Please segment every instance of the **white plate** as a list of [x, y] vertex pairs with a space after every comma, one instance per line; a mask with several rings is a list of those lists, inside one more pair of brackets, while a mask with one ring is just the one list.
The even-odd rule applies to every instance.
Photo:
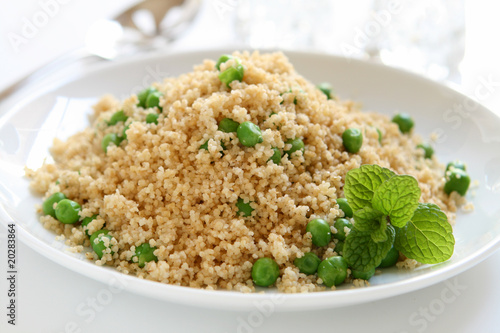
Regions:
[[233, 310], [248, 310], [257, 307], [271, 307], [278, 312], [341, 306], [385, 298], [422, 288], [441, 281], [472, 267], [500, 247], [500, 171], [500, 135], [496, 129], [500, 128], [500, 119], [482, 106], [449, 88], [409, 73], [373, 64], [331, 56], [296, 52], [286, 52], [297, 71], [313, 82], [330, 81], [341, 98], [349, 98], [363, 103], [365, 109], [370, 109], [390, 115], [398, 111], [408, 112], [414, 117], [417, 132], [426, 137], [436, 131], [442, 134], [435, 148], [437, 155], [442, 162], [458, 159], [466, 161], [471, 178], [479, 182], [479, 187], [470, 191], [469, 198], [475, 205], [473, 213], [459, 214], [454, 232], [456, 240], [455, 253], [449, 261], [438, 265], [421, 267], [413, 271], [390, 269], [370, 280], [371, 287], [352, 289], [345, 287], [340, 290], [305, 294], [281, 294], [270, 291], [264, 294], [245, 294], [223, 291], [208, 291], [162, 284], [124, 275], [108, 267], [100, 267], [84, 259], [82, 255], [69, 253], [61, 242], [55, 240], [55, 235], [44, 229], [38, 221], [34, 206], [42, 200], [30, 193], [23, 166], [38, 167], [48, 155], [48, 149], [54, 137], [65, 138], [88, 124], [86, 117], [90, 112], [90, 107], [102, 94], [110, 92], [122, 98], [167, 75], [175, 76], [189, 71], [205, 58], [217, 59], [224, 51], [218, 50], [143, 57], [121, 63], [99, 65], [83, 74], [27, 95], [13, 107], [0, 109], [0, 213], [2, 223], [16, 222], [22, 240], [37, 252], [70, 269], [102, 282], [114, 285], [119, 281], [127, 290], [150, 297], [197, 306]]

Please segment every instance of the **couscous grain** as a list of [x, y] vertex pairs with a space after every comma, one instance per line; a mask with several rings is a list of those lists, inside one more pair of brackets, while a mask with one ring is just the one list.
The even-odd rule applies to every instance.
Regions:
[[[85, 224], [63, 224], [52, 215], [42, 215], [39, 220], [48, 229], [65, 237], [68, 244], [87, 252], [86, 257], [100, 265], [110, 265], [125, 273], [160, 282], [197, 288], [237, 290], [247, 292], [255, 290], [251, 275], [253, 263], [259, 258], [270, 257], [281, 269], [275, 286], [283, 292], [305, 292], [325, 290], [316, 275], [304, 275], [292, 262], [310, 251], [323, 259], [337, 255], [334, 248], [340, 241], [334, 238], [323, 248], [315, 247], [305, 226], [314, 218], [326, 220], [334, 236], [337, 231], [333, 226], [335, 219], [344, 215], [334, 200], [342, 197], [346, 172], [363, 164], [376, 164], [416, 178], [422, 193], [420, 201], [438, 205], [453, 223], [459, 197], [454, 193], [450, 196], [444, 192], [444, 168], [434, 156], [427, 159], [417, 145], [423, 142], [413, 131], [405, 135], [388, 116], [361, 110], [358, 104], [337, 99], [329, 90], [328, 96], [297, 73], [282, 53], [263, 54], [235, 53], [217, 68], [214, 61], [206, 60], [189, 73], [154, 84], [152, 91], [158, 101], [134, 95], [121, 102], [107, 95], [96, 104], [90, 126], [63, 142], [55, 138], [51, 153], [56, 163], [44, 164], [39, 170], [25, 170], [32, 180], [31, 187], [46, 198], [59, 191], [81, 206], [80, 219], [95, 217]], [[219, 131], [219, 124], [224, 118], [245, 125], [256, 134], [245, 144], [239, 134], [231, 130]], [[344, 148], [342, 134], [349, 128], [359, 129], [363, 139], [359, 151], [350, 153]], [[236, 63], [234, 59], [239, 59], [244, 70], [243, 80], [221, 81], [218, 74]], [[144, 244], [155, 253], [141, 267], [136, 256], [136, 249]], [[91, 244], [88, 236], [106, 227], [110, 236], [97, 239]], [[415, 267], [417, 261], [401, 258], [401, 267]], [[102, 241], [101, 257], [89, 249]], [[353, 280], [356, 286], [369, 285], [363, 280]], [[109, 142], [102, 148], [105, 136]]]

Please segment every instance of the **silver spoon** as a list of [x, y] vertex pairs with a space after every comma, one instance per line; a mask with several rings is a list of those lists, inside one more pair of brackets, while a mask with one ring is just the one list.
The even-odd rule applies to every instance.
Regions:
[[104, 60], [111, 60], [121, 56], [158, 48], [167, 44], [176, 38], [189, 25], [196, 15], [200, 6], [201, 0], [144, 0], [123, 12], [111, 20], [104, 20], [96, 22], [88, 29], [84, 47], [65, 54], [40, 67], [19, 79], [0, 92], [0, 100], [5, 99], [16, 91], [30, 82], [38, 80], [46, 75], [77, 61], [82, 64], [87, 64]]

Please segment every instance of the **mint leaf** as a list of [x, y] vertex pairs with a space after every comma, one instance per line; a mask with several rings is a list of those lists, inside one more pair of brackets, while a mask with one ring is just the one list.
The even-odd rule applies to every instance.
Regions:
[[418, 206], [418, 201], [420, 197], [421, 193], [417, 180], [413, 177], [408, 175], [398, 175], [389, 179], [380, 185], [376, 190], [373, 196], [372, 201], [373, 208], [382, 212], [390, 217], [391, 224], [397, 227], [402, 227], [410, 220]]
[[354, 212], [366, 206], [371, 207], [372, 198], [376, 189], [385, 181], [393, 177], [395, 173], [388, 169], [375, 165], [363, 165], [359, 167], [361, 168], [353, 169], [347, 172], [344, 188], [344, 194]]
[[351, 268], [351, 269], [366, 272], [378, 266], [385, 257], [393, 245], [395, 234], [394, 228], [392, 226], [388, 225], [385, 231], [387, 238], [384, 242], [376, 242], [373, 240], [370, 232], [364, 232], [353, 228], [346, 238], [343, 250], [343, 255]]
[[354, 224], [354, 228], [360, 231], [369, 232], [373, 232], [379, 228], [380, 220], [381, 217], [384, 217], [384, 214], [372, 208], [368, 207], [363, 208], [358, 210], [354, 212], [353, 217], [355, 222]]
[[366, 207], [356, 211], [353, 216], [355, 221], [354, 228], [360, 231], [366, 232], [370, 233], [373, 241], [376, 242], [382, 242], [386, 240], [387, 236], [385, 232], [387, 227], [387, 223], [386, 216], [381, 212], [369, 207]]
[[395, 248], [402, 252], [407, 257], [426, 264], [433, 264], [442, 262], [447, 260], [452, 256], [454, 248], [455, 240], [452, 232], [452, 228], [448, 222], [447, 217], [440, 209], [439, 207], [433, 204], [424, 204], [420, 203], [411, 220], [402, 229], [397, 229], [395, 241]]
[[387, 235], [386, 230], [388, 225], [386, 221], [385, 216], [380, 219], [379, 223], [378, 228], [371, 233], [371, 237], [373, 241], [377, 243], [381, 242], [385, 242], [387, 239]]

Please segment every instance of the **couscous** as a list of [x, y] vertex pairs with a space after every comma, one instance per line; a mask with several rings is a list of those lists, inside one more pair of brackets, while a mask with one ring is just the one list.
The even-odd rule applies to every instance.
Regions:
[[[393, 118], [363, 110], [354, 102], [340, 100], [329, 85], [316, 86], [298, 74], [283, 53], [236, 53], [221, 57], [218, 62], [206, 60], [191, 72], [174, 78], [168, 78], [122, 101], [106, 95], [96, 104], [90, 126], [63, 142], [55, 138], [51, 152], [55, 163], [46, 163], [38, 170], [25, 170], [33, 189], [44, 196], [44, 203], [39, 209], [41, 224], [66, 239], [66, 243], [99, 265], [110, 265], [124, 273], [159, 282], [197, 288], [254, 291], [256, 286], [274, 285], [282, 292], [303, 292], [320, 290], [354, 280], [356, 285], [370, 278], [377, 269], [396, 264], [408, 267], [418, 264], [416, 260], [408, 259], [392, 246], [399, 240], [388, 232], [404, 228], [390, 212], [378, 213], [381, 231], [372, 235], [373, 242], [385, 242], [382, 258], [371, 266], [358, 266], [342, 254], [350, 239], [362, 230], [356, 230], [360, 208], [344, 190], [348, 172], [364, 165], [377, 166], [388, 179], [395, 174], [416, 179], [419, 207], [443, 211], [444, 220], [454, 223], [457, 206], [464, 203], [463, 196], [468, 187], [466, 170], [457, 164], [445, 170], [430, 150], [431, 146], [416, 135], [412, 118], [402, 112]], [[373, 212], [378, 207], [373, 198]], [[389, 245], [386, 234], [393, 237]]]

